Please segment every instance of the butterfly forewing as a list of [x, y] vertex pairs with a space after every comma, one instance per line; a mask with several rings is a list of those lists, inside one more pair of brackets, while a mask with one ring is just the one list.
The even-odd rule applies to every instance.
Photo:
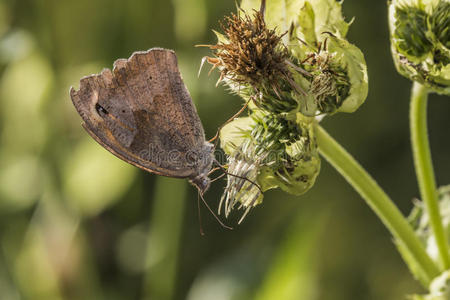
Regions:
[[105, 69], [102, 73], [85, 77], [80, 80], [80, 87], [78, 91], [71, 89], [70, 94], [75, 107], [84, 121], [83, 125], [96, 141], [118, 157], [143, 169], [162, 175], [174, 177], [194, 177], [210, 167], [212, 158], [210, 146], [205, 140], [203, 128], [191, 98], [182, 80], [177, 64], [177, 60], [174, 52], [166, 49], [155, 48], [145, 52], [135, 52], [128, 60], [120, 59], [115, 62], [113, 70]]

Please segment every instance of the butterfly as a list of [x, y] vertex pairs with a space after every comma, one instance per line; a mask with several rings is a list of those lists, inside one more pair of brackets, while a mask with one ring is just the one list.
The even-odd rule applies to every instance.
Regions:
[[214, 146], [205, 140], [204, 130], [197, 112], [179, 71], [175, 51], [159, 48], [153, 48], [147, 51], [134, 52], [129, 59], [119, 59], [114, 62], [113, 69], [104, 69], [101, 73], [82, 77], [78, 91], [71, 87], [70, 94], [73, 104], [83, 120], [82, 126], [97, 142], [113, 154], [123, 160], [146, 171], [160, 175], [177, 178], [187, 178], [198, 190], [202, 196], [210, 185], [209, 173], [214, 161]]

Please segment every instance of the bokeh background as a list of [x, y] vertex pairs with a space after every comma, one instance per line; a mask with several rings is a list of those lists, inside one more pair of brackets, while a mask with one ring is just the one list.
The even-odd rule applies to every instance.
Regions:
[[[219, 29], [218, 20], [236, 10], [235, 1], [189, 0], [77, 0], [1, 0], [0, 5], [0, 300], [34, 299], [152, 299], [227, 300], [247, 299], [400, 300], [408, 293], [421, 292], [419, 284], [412, 278], [396, 250], [387, 231], [364, 202], [326, 161], [315, 185], [305, 196], [293, 197], [276, 190], [266, 193], [264, 203], [252, 211], [243, 224], [231, 231], [223, 229], [203, 207], [202, 216], [206, 237], [199, 234], [196, 192], [186, 181], [159, 177], [139, 170], [121, 161], [96, 144], [80, 126], [81, 120], [71, 103], [68, 92], [70, 86], [78, 87], [79, 78], [111, 66], [115, 59], [157, 46], [174, 49], [178, 55], [181, 72], [194, 100], [208, 137], [213, 136], [217, 128], [240, 107], [241, 101], [221, 87], [215, 87], [218, 73], [196, 75], [202, 59], [209, 51], [193, 45], [213, 43], [215, 39], [211, 29]], [[390, 55], [385, 1], [366, 1], [348, 0], [342, 5], [347, 19], [356, 17], [348, 35], [349, 40], [361, 48], [366, 57], [370, 80], [370, 91], [366, 102], [355, 114], [340, 114], [323, 121], [323, 126], [359, 160], [387, 191], [406, 215], [411, 208], [411, 200], [418, 195], [409, 143], [408, 122], [409, 82], [396, 73]], [[429, 111], [430, 137], [438, 184], [450, 184], [449, 98], [431, 96]], [[213, 186], [205, 197], [212, 207], [217, 207], [224, 184], [222, 180]], [[235, 214], [226, 223], [235, 224], [239, 214]]]

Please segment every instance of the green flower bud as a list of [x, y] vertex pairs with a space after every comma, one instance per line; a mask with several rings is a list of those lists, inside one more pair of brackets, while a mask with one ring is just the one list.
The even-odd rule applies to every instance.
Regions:
[[341, 2], [328, 0], [312, 0], [303, 2], [297, 18], [292, 20], [291, 29], [289, 33], [288, 47], [293, 57], [302, 62], [301, 67], [313, 75], [308, 78], [308, 85], [302, 87], [307, 90], [310, 97], [306, 97], [306, 103], [300, 112], [309, 116], [322, 113], [332, 114], [338, 112], [354, 112], [366, 99], [368, 92], [368, 80], [367, 69], [364, 57], [360, 50], [345, 39], [350, 23], [345, 22], [341, 10]]
[[[311, 111], [318, 111], [322, 113], [332, 114], [338, 112], [355, 112], [365, 100], [368, 93], [368, 80], [367, 69], [362, 52], [355, 46], [344, 39], [329, 35], [323, 43], [322, 49], [316, 51], [310, 52], [303, 65], [304, 69], [313, 74], [308, 90], [312, 97], [308, 99], [306, 106]], [[306, 111], [302, 111], [305, 115], [309, 115]]]
[[228, 176], [228, 183], [221, 201], [220, 208], [224, 204], [226, 217], [236, 205], [245, 209], [244, 218], [251, 208], [262, 202], [263, 197], [262, 192], [279, 187], [284, 191], [296, 195], [303, 194], [313, 185], [320, 169], [320, 161], [314, 137], [314, 131], [315, 119], [307, 118], [298, 113], [290, 115], [273, 115], [256, 109], [250, 117], [239, 118], [226, 125], [220, 132], [221, 145], [228, 157], [228, 173], [233, 174]]
[[411, 80], [421, 83], [439, 93], [450, 95], [450, 5], [450, 1], [446, 0], [393, 0], [389, 5], [389, 17], [391, 40], [391, 46], [394, 62], [399, 73]]

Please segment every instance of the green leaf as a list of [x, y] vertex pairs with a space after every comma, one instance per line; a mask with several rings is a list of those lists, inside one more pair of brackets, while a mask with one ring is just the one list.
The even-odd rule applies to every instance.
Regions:
[[345, 37], [347, 33], [350, 23], [345, 22], [342, 12], [342, 1], [330, 0], [313, 0], [309, 1], [312, 6], [315, 13], [315, 29], [316, 35], [320, 41], [324, 39], [323, 32], [330, 32], [339, 37]]
[[309, 45], [315, 45], [317, 40], [314, 29], [315, 27], [315, 16], [314, 11], [310, 3], [306, 2], [300, 11], [297, 19], [298, 25], [295, 29], [300, 33], [296, 36], [305, 42]]
[[221, 147], [227, 155], [232, 155], [236, 148], [238, 148], [248, 137], [244, 135], [244, 132], [251, 130], [255, 123], [251, 117], [243, 117], [235, 119], [231, 122], [225, 125], [220, 131], [220, 139]]
[[[266, 2], [265, 16], [265, 20], [269, 28], [276, 28], [279, 34], [281, 34], [289, 30], [292, 22], [297, 19], [301, 8], [304, 4], [304, 0], [270, 0]], [[243, 0], [240, 7], [250, 15], [252, 15], [252, 10], [260, 10], [261, 0]]]
[[[349, 25], [344, 19], [342, 15], [341, 2], [333, 0], [275, 0], [271, 1], [267, 1], [265, 19], [269, 27], [276, 28], [280, 34], [288, 31], [292, 23], [301, 30], [305, 38], [310, 38], [314, 31], [317, 38], [322, 36], [325, 31], [330, 32], [339, 37], [344, 37], [347, 33]], [[241, 4], [241, 8], [251, 15], [252, 10], [259, 10], [261, 1], [259, 0], [243, 0]], [[314, 12], [314, 26], [303, 27], [305, 12], [310, 18], [307, 22], [311, 21], [311, 7]]]

